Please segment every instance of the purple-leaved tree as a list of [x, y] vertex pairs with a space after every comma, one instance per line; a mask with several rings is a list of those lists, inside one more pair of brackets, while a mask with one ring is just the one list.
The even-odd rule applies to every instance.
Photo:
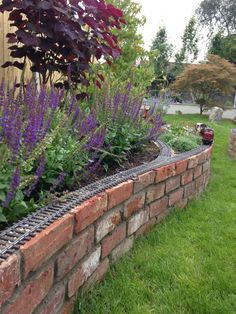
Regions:
[[[9, 20], [16, 29], [12, 32], [7, 34], [8, 41], [11, 52], [11, 57], [15, 58], [19, 58], [23, 61], [7, 61], [2, 67], [14, 66], [23, 70], [28, 58], [32, 63], [31, 70], [40, 74], [42, 78], [42, 83], [45, 84], [52, 78], [52, 74], [56, 71], [66, 75], [70, 72], [70, 80], [73, 85], [82, 84], [86, 86], [89, 84], [87, 74], [90, 69], [91, 62], [96, 58], [98, 60], [103, 57], [109, 63], [121, 53], [117, 43], [117, 38], [112, 34], [111, 29], [114, 28], [120, 29], [122, 23], [125, 23], [122, 11], [110, 4], [106, 4], [104, 0], [13, 0], [3, 0], [0, 6], [0, 12], [9, 12]], [[103, 80], [102, 75], [97, 75], [96, 85], [100, 86], [99, 80]]]

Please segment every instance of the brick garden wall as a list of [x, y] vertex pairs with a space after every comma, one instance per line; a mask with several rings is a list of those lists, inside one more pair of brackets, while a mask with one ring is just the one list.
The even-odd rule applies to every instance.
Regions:
[[199, 154], [177, 162], [173, 162], [141, 175], [134, 180], [130, 180], [99, 194], [73, 209], [62, 218], [52, 224], [21, 247], [19, 251], [0, 264], [0, 314], [21, 314], [38, 313], [42, 314], [65, 313], [70, 313], [78, 289], [86, 289], [96, 281], [100, 280], [107, 271], [110, 265], [131, 249], [136, 238], [145, 233], [169, 214], [173, 207], [184, 208], [189, 200], [201, 194], [208, 182], [210, 170], [210, 163], [211, 147]]
[[229, 153], [232, 157], [236, 158], [236, 129], [233, 129], [231, 132], [230, 136], [229, 145], [229, 150], [228, 148]]

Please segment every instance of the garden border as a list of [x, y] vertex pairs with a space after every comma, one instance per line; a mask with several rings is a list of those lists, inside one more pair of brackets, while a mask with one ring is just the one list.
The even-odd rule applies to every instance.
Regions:
[[[19, 313], [23, 314], [34, 313], [70, 313], [78, 289], [86, 289], [94, 282], [101, 279], [108, 269], [110, 265], [125, 253], [130, 250], [136, 237], [146, 232], [169, 214], [174, 207], [184, 208], [189, 200], [201, 194], [208, 183], [210, 168], [210, 159], [212, 147], [202, 146], [192, 151], [170, 158], [169, 148], [162, 145], [162, 155], [157, 160], [99, 181], [105, 183], [102, 187], [98, 187], [98, 182], [89, 185], [88, 194], [84, 195], [77, 192], [71, 194], [58, 205], [58, 210], [69, 201], [70, 208], [66, 210], [62, 217], [53, 222], [48, 221], [48, 226], [43, 225], [43, 230], [38, 229], [37, 234], [24, 244], [12, 248], [13, 252], [9, 251], [8, 258], [0, 263], [0, 312], [4, 314]], [[78, 196], [82, 197], [79, 202]]]
[[229, 155], [235, 158], [236, 158], [236, 128], [234, 129], [232, 129], [231, 132], [229, 141], [229, 145], [228, 149]]

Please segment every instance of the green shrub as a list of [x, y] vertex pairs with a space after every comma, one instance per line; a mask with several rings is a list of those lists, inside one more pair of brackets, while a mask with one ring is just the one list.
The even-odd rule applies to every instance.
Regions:
[[173, 149], [178, 152], [182, 153], [183, 152], [189, 151], [197, 147], [198, 147], [199, 144], [190, 137], [186, 136], [180, 136], [172, 139], [168, 142], [168, 145], [170, 145], [172, 149]]
[[176, 136], [174, 133], [168, 132], [169, 133], [165, 133], [161, 135], [160, 135], [159, 139], [164, 142], [168, 144], [170, 140], [174, 139]]

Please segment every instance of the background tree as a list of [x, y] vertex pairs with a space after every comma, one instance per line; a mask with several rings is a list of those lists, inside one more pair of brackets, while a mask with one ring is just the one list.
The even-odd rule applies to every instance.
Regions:
[[210, 54], [213, 54], [221, 56], [223, 58], [224, 58], [233, 63], [236, 64], [236, 33], [235, 35], [231, 35], [225, 36], [220, 32], [216, 34], [211, 40], [209, 51]]
[[155, 37], [152, 43], [151, 48], [152, 51], [157, 51], [156, 56], [154, 59], [154, 67], [156, 79], [163, 76], [166, 76], [168, 72], [168, 68], [172, 54], [173, 48], [172, 44], [169, 43], [167, 38], [167, 34], [165, 26], [161, 26], [157, 32]]
[[220, 31], [228, 35], [235, 34], [236, 28], [236, 0], [203, 0], [200, 4], [197, 10], [197, 15], [199, 23], [205, 26], [209, 29], [209, 34], [212, 34], [215, 30]]
[[0, 6], [0, 12], [10, 11], [9, 18], [15, 30], [7, 35], [9, 44], [13, 44], [9, 47], [12, 58], [19, 58], [24, 61], [7, 62], [4, 66], [14, 66], [21, 69], [25, 67], [27, 59], [32, 62], [31, 70], [41, 74], [43, 84], [46, 84], [52, 77], [53, 72], [57, 71], [66, 75], [69, 70], [70, 76], [70, 80], [77, 85], [78, 83], [88, 85], [88, 81], [87, 74], [94, 59], [109, 58], [116, 58], [120, 53], [120, 49], [117, 44], [117, 37], [110, 31], [113, 28], [121, 29], [121, 23], [124, 23], [122, 11], [110, 4], [106, 4], [104, 0], [84, 1], [60, 0], [42, 1], [24, 0], [20, 1], [16, 0], [9, 1], [3, 0]]
[[114, 61], [110, 67], [105, 63], [96, 65], [97, 68], [102, 70], [106, 81], [105, 87], [111, 89], [112, 86], [118, 86], [125, 89], [129, 82], [133, 85], [132, 93], [139, 94], [144, 93], [146, 89], [151, 83], [154, 78], [154, 72], [152, 66], [152, 62], [153, 54], [146, 51], [143, 47], [143, 40], [142, 35], [140, 35], [138, 31], [140, 27], [144, 25], [146, 21], [145, 17], [141, 13], [141, 5], [132, 0], [110, 0], [111, 3], [122, 11], [126, 24], [123, 24], [119, 30], [113, 29], [112, 32], [117, 38], [117, 42], [122, 51], [119, 57]]
[[[200, 105], [200, 115], [205, 110], [212, 106], [214, 106], [216, 102], [216, 95], [230, 95], [234, 91], [234, 87], [236, 79], [236, 69], [234, 65], [228, 61], [218, 56], [214, 55], [208, 55], [208, 62], [204, 64], [194, 64], [187, 66], [181, 74], [176, 80], [172, 86], [173, 90], [181, 93], [184, 92], [188, 92], [192, 94], [195, 102]], [[222, 103], [217, 105], [222, 106]]]
[[[229, 35], [225, 36], [220, 32], [219, 32], [212, 38], [210, 46], [209, 53], [221, 56], [221, 57], [226, 59], [236, 65], [236, 35]], [[236, 90], [235, 91], [234, 102], [233, 107], [236, 108]], [[235, 87], [236, 89], [236, 84], [235, 83]]]
[[186, 64], [194, 62], [197, 59], [199, 51], [198, 46], [199, 39], [198, 35], [197, 22], [196, 20], [193, 16], [189, 21], [184, 30], [182, 37], [181, 36], [182, 42], [182, 46], [180, 50], [180, 51], [175, 54], [175, 62], [174, 66], [172, 70], [173, 75], [176, 76], [180, 74]]

